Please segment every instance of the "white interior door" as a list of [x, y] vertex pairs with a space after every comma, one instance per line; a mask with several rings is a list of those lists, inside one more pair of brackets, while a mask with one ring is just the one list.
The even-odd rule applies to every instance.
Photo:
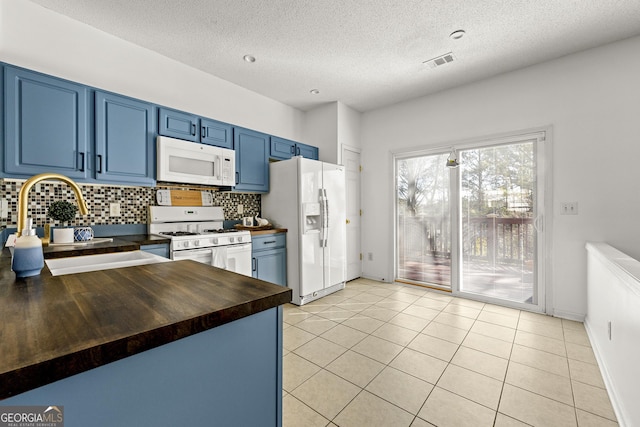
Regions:
[[362, 272], [360, 226], [360, 211], [361, 207], [360, 196], [360, 153], [347, 147], [343, 147], [342, 156], [342, 162], [345, 168], [346, 182], [346, 231], [347, 253], [347, 275], [346, 280], [352, 280], [360, 277]]

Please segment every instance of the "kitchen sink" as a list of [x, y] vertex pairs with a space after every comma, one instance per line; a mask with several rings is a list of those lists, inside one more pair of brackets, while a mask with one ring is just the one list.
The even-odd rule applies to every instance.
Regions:
[[136, 251], [108, 253], [51, 259], [44, 260], [53, 276], [110, 269], [172, 261], [171, 260], [145, 251], [136, 250]]

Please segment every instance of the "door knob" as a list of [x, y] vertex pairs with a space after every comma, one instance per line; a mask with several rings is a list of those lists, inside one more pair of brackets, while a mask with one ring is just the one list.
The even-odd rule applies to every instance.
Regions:
[[346, 224], [350, 224], [350, 220], [348, 219], [346, 219]]

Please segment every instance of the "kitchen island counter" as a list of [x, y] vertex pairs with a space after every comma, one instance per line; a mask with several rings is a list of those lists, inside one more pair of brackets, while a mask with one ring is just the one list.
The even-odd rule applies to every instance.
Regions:
[[235, 321], [279, 306], [291, 300], [291, 291], [286, 288], [188, 260], [162, 263], [52, 277], [46, 265], [39, 276], [17, 280], [10, 268], [10, 258], [5, 250], [0, 260], [0, 311], [2, 318], [0, 332], [0, 399], [4, 399], [57, 381]]

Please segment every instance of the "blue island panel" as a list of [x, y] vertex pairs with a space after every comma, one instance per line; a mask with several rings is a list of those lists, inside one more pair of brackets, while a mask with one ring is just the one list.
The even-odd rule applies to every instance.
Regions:
[[84, 426], [100, 427], [125, 426], [282, 426], [282, 306], [252, 315], [218, 327], [88, 371], [4, 400], [1, 405], [55, 405], [64, 407], [65, 427]]

